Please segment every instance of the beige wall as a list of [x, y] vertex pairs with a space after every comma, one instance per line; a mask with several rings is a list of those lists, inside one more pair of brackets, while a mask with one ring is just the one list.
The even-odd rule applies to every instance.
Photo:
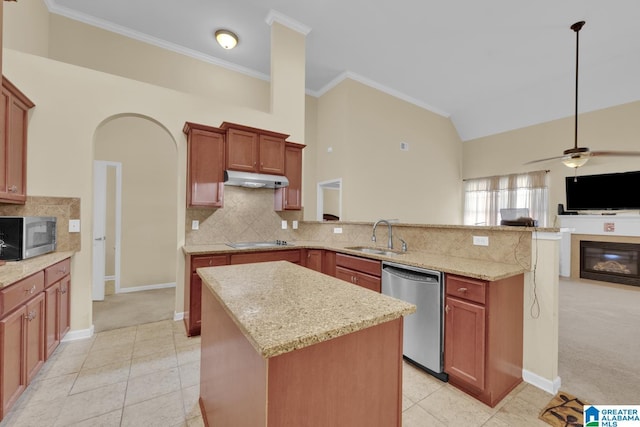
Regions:
[[[124, 114], [132, 114], [148, 117], [167, 129], [176, 145], [177, 185], [176, 211], [174, 260], [178, 285], [176, 292], [176, 311], [182, 312], [183, 298], [184, 259], [181, 248], [184, 243], [185, 227], [186, 141], [182, 128], [185, 121], [216, 125], [227, 121], [294, 134], [286, 130], [295, 129], [297, 140], [304, 142], [304, 123], [295, 123], [296, 117], [268, 113], [264, 107], [270, 105], [269, 89], [264, 90], [264, 82], [206, 64], [206, 72], [184, 75], [171, 75], [184, 68], [189, 69], [190, 58], [157, 52], [152, 48], [124, 58], [116, 55], [120, 49], [126, 52], [140, 47], [136, 41], [123, 40], [112, 44], [110, 50], [98, 44], [93, 45], [98, 55], [108, 53], [112, 63], [132, 63], [118, 65], [132, 73], [141, 66], [150, 79], [156, 76], [167, 85], [156, 85], [93, 70], [41, 57], [42, 52], [29, 47], [28, 54], [11, 49], [4, 49], [3, 71], [37, 106], [30, 112], [28, 155], [28, 193], [81, 198], [82, 219], [82, 250], [75, 255], [73, 267], [74, 285], [71, 320], [73, 330], [88, 329], [92, 323], [91, 303], [92, 201], [92, 162], [94, 158], [94, 135], [100, 124], [108, 118]], [[30, 8], [32, 4], [27, 0], [13, 4], [16, 8], [4, 10], [4, 22], [12, 21], [12, 34], [6, 36], [14, 40], [30, 35], [32, 27], [43, 24], [42, 16], [23, 12], [22, 8]], [[83, 51], [59, 34], [61, 30], [57, 17], [51, 17], [51, 36], [41, 34], [33, 45], [41, 45], [48, 39], [50, 51], [58, 54]], [[174, 76], [176, 84], [204, 78], [207, 72], [219, 71], [221, 78], [212, 78], [216, 84], [203, 84], [206, 90], [166, 88]], [[72, 38], [88, 46], [99, 42], [82, 24]], [[304, 96], [299, 96], [298, 103], [289, 107], [304, 112]], [[298, 55], [302, 43], [294, 43]], [[200, 81], [192, 87], [200, 88]]]
[[[121, 258], [120, 287], [125, 288], [176, 283], [175, 251], [176, 245], [175, 225], [177, 221], [176, 199], [177, 195], [177, 163], [176, 146], [171, 135], [162, 127], [150, 120], [136, 116], [125, 116], [111, 119], [100, 126], [95, 134], [95, 160], [100, 160], [120, 163], [122, 168], [122, 203]], [[114, 248], [114, 240], [107, 240], [108, 249]], [[112, 202], [108, 207], [109, 212], [115, 212], [115, 207]]]
[[[570, 117], [466, 142], [463, 146], [463, 178], [470, 178], [544, 169], [550, 169], [549, 224], [554, 226], [558, 203], [565, 203], [565, 177], [574, 175], [574, 170], [566, 167], [559, 160], [524, 166], [524, 162], [561, 155], [563, 150], [572, 147], [574, 142], [573, 126], [575, 121]], [[638, 150], [640, 130], [640, 101], [589, 113], [581, 114], [579, 118], [579, 138], [578, 145], [588, 147], [592, 150]], [[638, 158], [601, 157], [590, 159], [588, 163], [577, 170], [579, 175], [619, 172], [640, 169]]]
[[[343, 218], [349, 221], [371, 221], [381, 218], [397, 218], [406, 223], [458, 224], [461, 220], [461, 156], [462, 144], [450, 120], [376, 90], [352, 80], [345, 80], [318, 100], [317, 182], [343, 177]], [[409, 142], [410, 150], [406, 152], [400, 150], [400, 141]], [[331, 146], [332, 152], [326, 151]]]
[[[48, 9], [42, 0], [22, 0], [19, 2], [4, 2], [3, 37], [3, 47], [21, 51], [41, 56], [47, 56], [49, 49], [49, 33], [50, 25]], [[7, 75], [3, 69], [3, 73], [11, 80], [12, 75]]]

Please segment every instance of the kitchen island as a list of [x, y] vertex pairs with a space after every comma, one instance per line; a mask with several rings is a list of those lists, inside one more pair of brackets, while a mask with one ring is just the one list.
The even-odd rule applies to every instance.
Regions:
[[288, 262], [280, 261], [255, 264], [202, 268], [196, 270], [203, 280], [200, 403], [206, 425], [222, 426], [285, 426], [294, 425], [317, 426], [338, 425], [361, 426], [401, 426], [402, 384], [402, 334], [403, 316], [415, 312], [415, 306], [356, 286]]

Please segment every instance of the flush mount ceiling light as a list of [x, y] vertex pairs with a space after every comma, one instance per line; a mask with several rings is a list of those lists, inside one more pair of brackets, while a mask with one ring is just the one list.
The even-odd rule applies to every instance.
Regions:
[[224, 29], [220, 29], [215, 32], [215, 36], [216, 40], [221, 47], [228, 50], [233, 49], [237, 45], [238, 41], [238, 37], [233, 32]]
[[549, 158], [532, 161], [524, 164], [529, 164], [557, 159], [561, 159], [562, 163], [566, 166], [575, 169], [586, 164], [591, 157], [600, 156], [640, 156], [640, 151], [591, 151], [586, 147], [578, 147], [578, 79], [579, 57], [579, 33], [586, 21], [580, 21], [571, 25], [570, 29], [574, 31], [576, 35], [575, 75], [575, 104], [574, 127], [574, 147], [563, 151], [563, 155]]

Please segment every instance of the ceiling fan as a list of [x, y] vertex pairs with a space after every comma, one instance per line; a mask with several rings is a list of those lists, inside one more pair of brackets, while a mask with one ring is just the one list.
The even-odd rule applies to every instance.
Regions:
[[578, 67], [579, 63], [578, 59], [579, 49], [579, 33], [586, 21], [580, 21], [571, 25], [570, 29], [576, 33], [576, 62], [575, 95], [575, 110], [574, 133], [574, 147], [564, 150], [563, 155], [531, 161], [524, 165], [558, 159], [561, 159], [564, 164], [568, 167], [577, 168], [584, 165], [591, 157], [602, 156], [640, 156], [640, 151], [591, 151], [586, 147], [578, 147]]

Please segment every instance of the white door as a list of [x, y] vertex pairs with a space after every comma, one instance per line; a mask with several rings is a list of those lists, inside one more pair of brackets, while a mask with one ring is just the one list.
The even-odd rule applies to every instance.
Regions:
[[[102, 301], [105, 297], [105, 281], [114, 281], [116, 294], [120, 292], [121, 248], [121, 217], [122, 195], [122, 162], [94, 161], [94, 186], [93, 253], [92, 299]], [[106, 261], [109, 256], [113, 258], [112, 275], [106, 276]], [[114, 224], [109, 228], [106, 222], [110, 211], [113, 215]], [[109, 248], [111, 256], [107, 251], [107, 243], [113, 246]], [[107, 229], [111, 230], [107, 241]], [[112, 193], [107, 190], [111, 185]]]
[[94, 196], [93, 211], [93, 263], [92, 298], [95, 302], [104, 300], [105, 292], [105, 281], [106, 227], [106, 216], [107, 194], [106, 188], [107, 184], [107, 163], [103, 161], [94, 161], [94, 185], [93, 192]]

